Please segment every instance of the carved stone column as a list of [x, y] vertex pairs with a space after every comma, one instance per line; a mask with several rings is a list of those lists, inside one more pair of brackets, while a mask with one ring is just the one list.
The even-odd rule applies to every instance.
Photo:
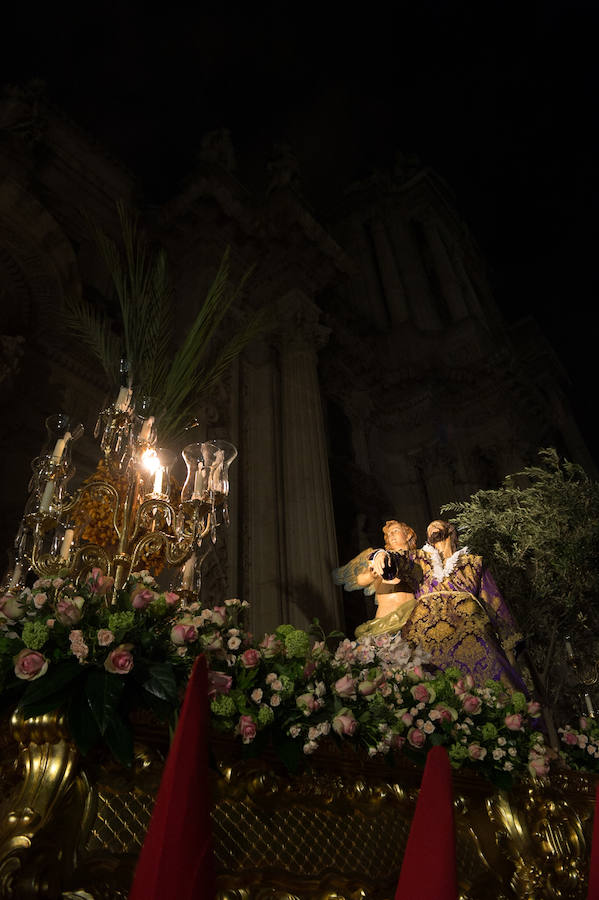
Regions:
[[258, 637], [285, 621], [287, 612], [283, 600], [285, 581], [285, 549], [283, 540], [284, 516], [283, 512], [280, 456], [281, 450], [279, 388], [276, 351], [264, 342], [253, 344], [244, 354], [241, 370], [242, 402], [242, 419], [240, 463], [242, 467], [241, 490], [241, 514], [243, 577], [242, 597], [250, 602], [250, 630]]
[[340, 626], [340, 599], [331, 577], [331, 571], [337, 564], [337, 555], [334, 520], [317, 364], [317, 349], [325, 343], [329, 331], [318, 324], [320, 310], [302, 292], [292, 292], [283, 299], [280, 309], [281, 334], [280, 357], [281, 385], [281, 408], [280, 412], [285, 562], [285, 600], [287, 621], [297, 626], [306, 628], [314, 617], [318, 617], [326, 629]]

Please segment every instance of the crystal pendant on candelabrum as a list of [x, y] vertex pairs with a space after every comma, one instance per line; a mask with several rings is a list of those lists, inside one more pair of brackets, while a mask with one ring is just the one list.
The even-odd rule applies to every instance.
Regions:
[[31, 492], [25, 511], [25, 522], [39, 524], [44, 523], [44, 527], [49, 527], [57, 522], [60, 515], [68, 481], [76, 471], [71, 462], [71, 452], [73, 443], [83, 434], [83, 426], [64, 414], [57, 414], [46, 419], [48, 438], [42, 453], [32, 463], [33, 475], [29, 485]]

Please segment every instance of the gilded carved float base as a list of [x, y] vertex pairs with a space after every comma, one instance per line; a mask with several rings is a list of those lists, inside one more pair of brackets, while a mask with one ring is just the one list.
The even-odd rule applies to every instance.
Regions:
[[[240, 760], [238, 747], [226, 741], [215, 741], [213, 830], [218, 877], [218, 900], [392, 900], [422, 772], [405, 761], [393, 767], [332, 746], [312, 760], [312, 771], [291, 778], [274, 759]], [[150, 817], [166, 751], [162, 733], [146, 731], [136, 749], [135, 768], [130, 772], [98, 758], [81, 762], [57, 716], [44, 716], [24, 722], [13, 716], [11, 731], [17, 742], [0, 744], [1, 796], [8, 795], [0, 807], [0, 897], [15, 900], [92, 897], [96, 900], [125, 900], [137, 857]], [[592, 780], [569, 773], [553, 776], [550, 782], [522, 784], [508, 795], [473, 777], [454, 776], [460, 900], [585, 898], [594, 793]]]

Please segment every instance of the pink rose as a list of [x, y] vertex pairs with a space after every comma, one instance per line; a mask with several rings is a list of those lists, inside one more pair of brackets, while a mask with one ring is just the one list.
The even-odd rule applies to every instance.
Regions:
[[131, 601], [133, 608], [142, 610], [146, 609], [155, 598], [156, 596], [155, 592], [141, 584], [138, 584], [131, 594]]
[[409, 727], [413, 724], [413, 716], [408, 712], [404, 712], [401, 717], [401, 722], [402, 720], [403, 724]]
[[49, 663], [42, 654], [34, 650], [23, 648], [14, 658], [14, 670], [15, 674], [19, 679], [31, 681], [43, 676], [47, 671]]
[[355, 682], [350, 675], [346, 674], [336, 681], [333, 687], [334, 691], [341, 697], [347, 698], [350, 697], [355, 696]]
[[260, 653], [254, 648], [249, 648], [242, 653], [240, 657], [242, 665], [246, 668], [253, 668], [259, 664], [261, 659]]
[[178, 645], [182, 645], [186, 643], [191, 643], [197, 639], [198, 633], [195, 626], [187, 624], [179, 624], [172, 627], [170, 634], [170, 638], [173, 644]]
[[412, 695], [416, 701], [425, 703], [430, 702], [435, 699], [435, 694], [434, 690], [423, 683], [412, 686], [411, 691]]
[[241, 735], [243, 743], [249, 743], [254, 739], [257, 730], [256, 725], [251, 716], [242, 715], [239, 720], [237, 728], [240, 735]]
[[358, 690], [361, 696], [369, 696], [376, 692], [377, 688], [377, 684], [376, 681], [366, 680], [358, 683]]
[[446, 706], [445, 704], [440, 703], [435, 706], [434, 710], [438, 711], [441, 722], [449, 722], [457, 720], [458, 714], [454, 708]]
[[521, 714], [517, 713], [511, 715], [507, 715], [504, 720], [505, 724], [508, 729], [513, 731], [522, 730], [522, 726], [523, 718]]
[[77, 624], [81, 618], [81, 609], [83, 605], [83, 598], [77, 597], [72, 601], [65, 599], [59, 600], [56, 605], [56, 617], [60, 623], [66, 626]]
[[22, 617], [25, 613], [25, 604], [21, 602], [19, 598], [7, 593], [0, 600], [0, 615], [12, 621], [15, 621]]
[[332, 724], [332, 728], [338, 735], [345, 736], [350, 736], [354, 734], [359, 724], [350, 710], [343, 708], [334, 718]]
[[549, 772], [549, 763], [545, 756], [532, 755], [529, 760], [528, 768], [531, 775], [535, 777], [541, 777], [546, 776]]
[[466, 694], [461, 696], [462, 706], [464, 710], [467, 714], [476, 714], [480, 712], [482, 705], [481, 699], [471, 694]]
[[537, 701], [530, 701], [527, 705], [527, 709], [528, 715], [534, 718], [538, 716], [541, 711], [541, 704]]
[[167, 606], [172, 607], [176, 606], [180, 599], [179, 595], [174, 592], [168, 591], [164, 595]]
[[585, 717], [580, 717], [579, 721], [579, 725], [580, 729], [584, 731], [587, 730], [588, 726], [588, 719]]
[[125, 675], [129, 673], [133, 667], [133, 657], [130, 651], [134, 645], [131, 644], [121, 644], [109, 654], [104, 663], [104, 668], [109, 672], [114, 674]]
[[459, 696], [466, 693], [471, 690], [474, 686], [474, 681], [471, 675], [467, 675], [460, 679], [454, 684], [454, 690], [455, 694]]
[[46, 592], [37, 592], [33, 597], [33, 603], [36, 609], [41, 609], [46, 603], [48, 598]]
[[317, 698], [311, 693], [306, 693], [296, 697], [296, 705], [307, 715], [319, 709], [320, 705]]
[[408, 730], [407, 739], [408, 743], [412, 746], [419, 749], [423, 747], [426, 741], [426, 734], [417, 728], [413, 727]]
[[93, 568], [91, 573], [88, 577], [87, 582], [90, 592], [99, 596], [105, 595], [112, 587], [114, 583], [114, 578], [104, 575], [100, 568]]
[[213, 697], [217, 694], [228, 694], [232, 685], [232, 676], [213, 670], [208, 670], [208, 696]]
[[110, 645], [114, 641], [115, 637], [113, 633], [108, 629], [99, 629], [97, 633], [97, 640], [99, 645], [103, 647]]
[[487, 750], [476, 743], [473, 743], [468, 746], [468, 755], [470, 759], [475, 760], [480, 760], [484, 759], [487, 754]]
[[567, 744], [571, 746], [577, 745], [578, 741], [577, 736], [574, 732], [566, 731], [562, 736], [562, 740]]
[[259, 645], [263, 656], [268, 659], [276, 656], [282, 651], [283, 647], [282, 643], [275, 634], [265, 634], [264, 638]]

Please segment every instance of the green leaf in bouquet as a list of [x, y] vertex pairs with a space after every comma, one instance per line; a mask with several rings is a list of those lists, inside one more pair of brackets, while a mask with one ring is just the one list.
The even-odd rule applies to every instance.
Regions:
[[130, 725], [119, 716], [115, 715], [110, 720], [107, 725], [104, 735], [104, 739], [115, 759], [124, 766], [130, 767], [133, 762], [133, 735]]
[[291, 774], [295, 774], [298, 770], [303, 757], [302, 747], [300, 742], [291, 738], [284, 734], [273, 730], [272, 741], [274, 750], [279, 758], [286, 768]]
[[63, 705], [72, 690], [73, 684], [84, 673], [78, 661], [74, 660], [55, 665], [51, 665], [45, 675], [28, 684], [19, 703], [19, 708], [25, 717], [40, 715], [58, 708]]
[[178, 696], [178, 691], [176, 679], [171, 665], [167, 663], [154, 663], [148, 668], [149, 675], [148, 679], [143, 683], [144, 690], [160, 700], [164, 701], [172, 706], [177, 704]]
[[82, 754], [86, 755], [100, 739], [100, 730], [92, 711], [86, 700], [84, 690], [80, 689], [70, 696], [67, 707], [67, 716], [69, 729], [75, 743]]
[[115, 715], [124, 689], [126, 676], [111, 673], [97, 669], [89, 672], [85, 685], [85, 692], [87, 701], [99, 728], [101, 735], [105, 736], [111, 722]]

